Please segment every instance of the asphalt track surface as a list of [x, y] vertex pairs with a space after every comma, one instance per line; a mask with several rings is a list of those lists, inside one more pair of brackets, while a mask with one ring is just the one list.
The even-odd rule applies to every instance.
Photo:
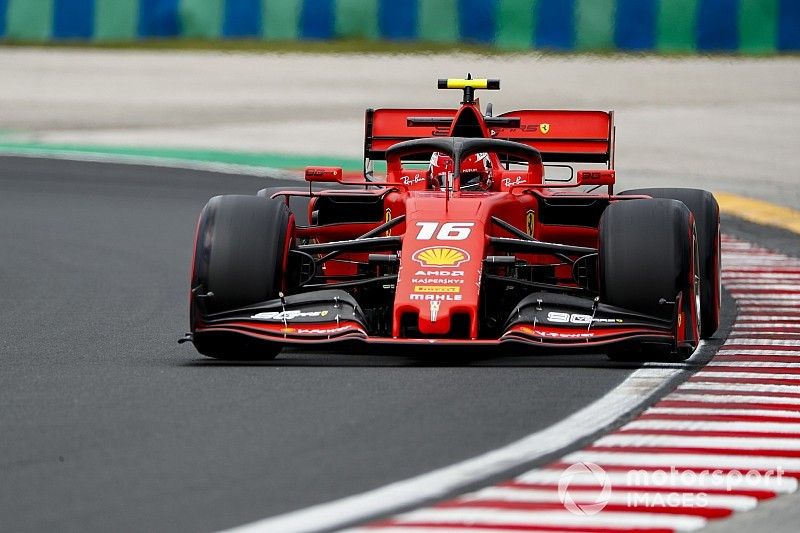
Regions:
[[0, 286], [2, 290], [0, 313], [0, 530], [156, 530], [189, 531], [220, 529], [357, 493], [478, 455], [557, 422], [617, 386], [634, 369], [609, 364], [602, 355], [499, 356], [478, 360], [451, 352], [447, 357], [403, 352], [391, 355], [290, 352], [265, 365], [222, 364], [199, 356], [190, 345], [178, 346], [175, 341], [186, 329], [188, 273], [196, 215], [210, 196], [225, 193], [254, 193], [262, 186], [281, 184], [257, 178], [172, 169], [0, 157]]

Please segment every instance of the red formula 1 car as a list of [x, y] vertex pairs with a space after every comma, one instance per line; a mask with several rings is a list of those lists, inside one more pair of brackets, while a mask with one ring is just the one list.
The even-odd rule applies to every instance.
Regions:
[[[614, 195], [614, 129], [612, 112], [525, 110], [494, 116], [481, 110], [475, 89], [499, 89], [499, 80], [439, 80], [439, 88], [464, 90], [459, 109], [371, 109], [366, 111], [365, 176], [347, 181], [339, 168], [308, 167], [304, 175], [310, 187], [287, 190], [266, 189], [253, 196], [216, 196], [203, 208], [198, 224], [191, 281], [190, 332], [187, 337], [203, 355], [229, 359], [271, 358], [287, 345], [310, 345], [355, 340], [376, 344], [475, 345], [523, 344], [533, 349], [583, 348], [608, 353], [612, 358], [685, 359], [718, 328], [720, 304], [720, 250], [718, 205], [711, 193], [693, 189], [639, 189]], [[374, 161], [385, 162], [385, 179], [375, 178]], [[313, 191], [316, 183], [329, 183], [330, 190]], [[308, 209], [290, 208], [300, 199]]]

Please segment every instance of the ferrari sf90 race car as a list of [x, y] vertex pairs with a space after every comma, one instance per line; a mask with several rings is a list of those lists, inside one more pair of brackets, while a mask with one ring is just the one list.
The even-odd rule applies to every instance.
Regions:
[[528, 350], [584, 349], [623, 359], [683, 360], [693, 354], [701, 339], [712, 335], [718, 327], [720, 306], [720, 255], [719, 210], [713, 195], [703, 190], [668, 188], [638, 189], [615, 194], [613, 112], [570, 110], [520, 110], [492, 116], [490, 104], [484, 112], [474, 91], [499, 89], [499, 79], [439, 79], [439, 88], [463, 90], [463, 100], [457, 109], [367, 109], [363, 175], [344, 175], [341, 168], [309, 167], [304, 171], [308, 187], [262, 190], [257, 194], [216, 196], [207, 203], [198, 220], [191, 278], [189, 339], [203, 355], [224, 359], [270, 359], [286, 346], [309, 346], [356, 340], [375, 345], [491, 346], [517, 344]]

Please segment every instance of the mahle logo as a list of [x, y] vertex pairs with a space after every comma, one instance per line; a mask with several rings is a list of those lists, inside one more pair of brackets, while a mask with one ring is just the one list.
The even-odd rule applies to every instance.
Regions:
[[[576, 515], [587, 516], [594, 515], [600, 512], [609, 502], [612, 490], [611, 482], [603, 468], [593, 463], [587, 462], [578, 462], [564, 470], [559, 479], [558, 488], [559, 498], [565, 509]], [[578, 485], [584, 486], [586, 485], [597, 486], [598, 490], [588, 492], [584, 490], [570, 492], [570, 484], [574, 481]]]

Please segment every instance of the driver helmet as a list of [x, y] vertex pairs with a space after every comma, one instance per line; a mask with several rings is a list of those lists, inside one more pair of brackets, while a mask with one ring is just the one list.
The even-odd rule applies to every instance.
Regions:
[[[467, 156], [461, 161], [460, 190], [473, 190], [488, 191], [492, 185], [492, 166], [488, 153], [482, 152]], [[442, 189], [448, 182], [448, 178], [454, 174], [454, 161], [450, 156], [435, 151], [431, 157], [428, 174], [429, 188], [436, 190]]]

